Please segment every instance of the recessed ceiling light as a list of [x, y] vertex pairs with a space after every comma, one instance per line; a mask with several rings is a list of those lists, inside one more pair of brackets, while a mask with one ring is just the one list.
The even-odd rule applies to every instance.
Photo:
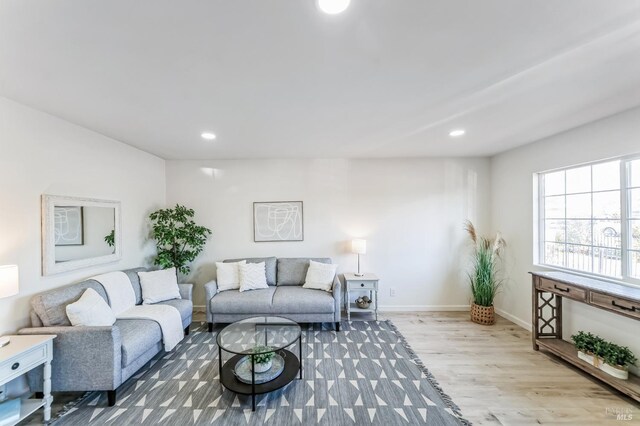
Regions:
[[203, 132], [201, 135], [202, 138], [209, 141], [216, 139], [216, 135], [213, 133], [207, 132]]
[[452, 137], [458, 137], [462, 136], [466, 133], [464, 129], [457, 129], [450, 131], [449, 135]]
[[320, 10], [325, 13], [333, 15], [341, 13], [347, 9], [349, 5], [351, 0], [317, 0], [317, 4]]

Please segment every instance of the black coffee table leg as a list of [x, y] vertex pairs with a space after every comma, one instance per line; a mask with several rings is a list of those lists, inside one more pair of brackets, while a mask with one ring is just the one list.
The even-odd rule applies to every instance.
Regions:
[[255, 360], [253, 356], [251, 356], [252, 366], [252, 411], [255, 411], [255, 395], [256, 397], [255, 390]]
[[221, 356], [222, 350], [220, 346], [219, 347], [219, 375], [221, 385], [222, 383], [222, 354]]
[[299, 378], [302, 379], [302, 345], [301, 336], [300, 334], [299, 341], [299, 355], [300, 369], [300, 373]]

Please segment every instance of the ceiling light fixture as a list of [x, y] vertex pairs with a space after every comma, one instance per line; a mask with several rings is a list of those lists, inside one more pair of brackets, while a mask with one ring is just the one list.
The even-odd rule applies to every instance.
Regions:
[[450, 131], [449, 136], [454, 137], [458, 137], [462, 136], [466, 133], [464, 129], [457, 129]]
[[202, 138], [206, 140], [211, 141], [215, 139], [216, 139], [216, 135], [213, 133], [207, 132], [203, 132], [201, 135]]
[[320, 10], [325, 13], [333, 15], [338, 14], [343, 12], [347, 9], [349, 5], [351, 0], [317, 0], [317, 5]]

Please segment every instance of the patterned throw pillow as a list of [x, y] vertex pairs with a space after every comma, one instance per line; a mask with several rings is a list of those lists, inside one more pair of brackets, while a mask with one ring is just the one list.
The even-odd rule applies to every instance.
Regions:
[[265, 261], [260, 263], [252, 263], [240, 264], [238, 267], [239, 271], [240, 285], [239, 291], [241, 292], [258, 289], [267, 289], [268, 285], [266, 279]]

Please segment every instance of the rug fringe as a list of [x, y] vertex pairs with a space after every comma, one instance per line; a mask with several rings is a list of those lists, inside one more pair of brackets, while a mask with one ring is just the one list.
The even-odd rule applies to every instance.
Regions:
[[444, 391], [436, 379], [412, 348], [404, 336], [397, 327], [390, 319], [385, 321], [398, 337], [403, 346], [408, 353], [412, 362], [414, 362], [429, 382], [439, 394], [445, 403], [454, 413], [457, 417], [464, 425], [469, 426], [473, 425], [470, 421], [464, 418], [460, 409], [453, 401], [451, 397], [447, 394]]

